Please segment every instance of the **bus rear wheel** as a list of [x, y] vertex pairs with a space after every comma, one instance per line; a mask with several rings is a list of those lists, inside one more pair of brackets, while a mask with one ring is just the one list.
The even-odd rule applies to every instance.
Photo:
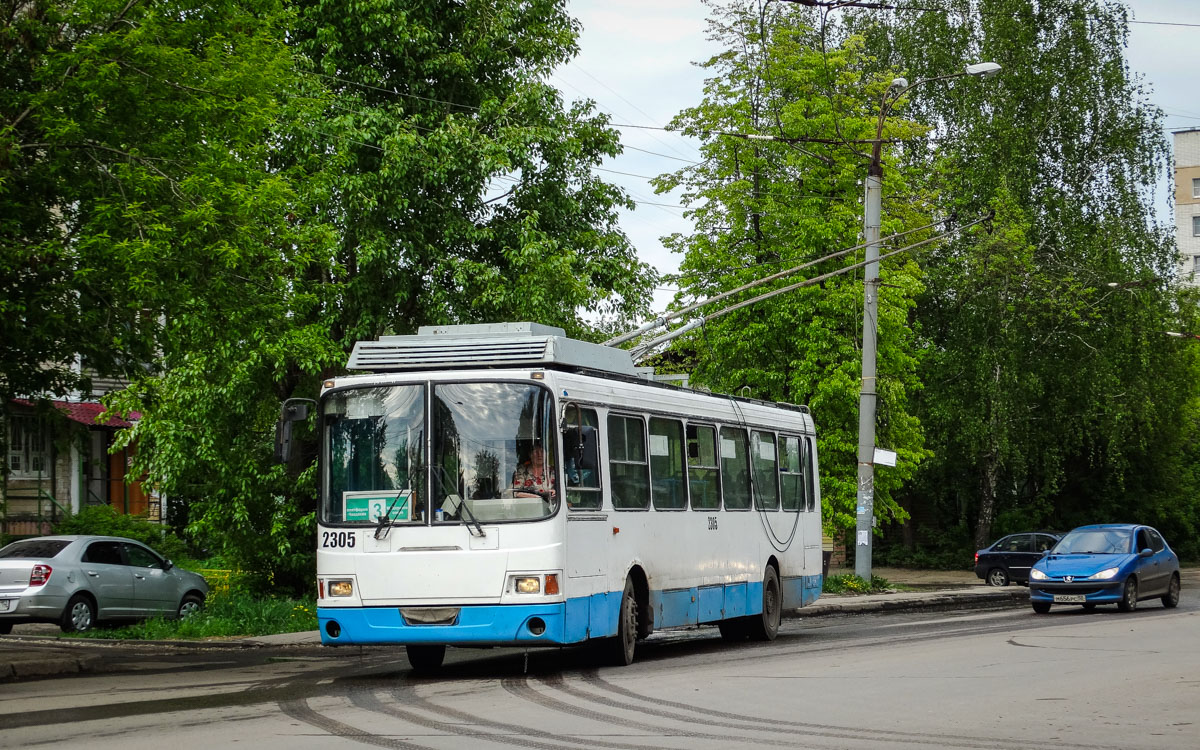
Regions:
[[781, 607], [782, 603], [779, 578], [774, 566], [768, 565], [764, 576], [762, 610], [760, 616], [754, 616], [749, 619], [749, 635], [753, 640], [764, 641], [773, 641], [777, 636], [781, 620]]
[[719, 621], [718, 626], [722, 639], [727, 642], [737, 642], [744, 641], [749, 636], [746, 620], [742, 617]]
[[611, 639], [609, 643], [609, 656], [611, 663], [617, 666], [627, 666], [633, 662], [637, 636], [637, 606], [634, 587], [631, 580], [627, 579], [625, 583], [618, 619], [618, 628], [616, 637]]

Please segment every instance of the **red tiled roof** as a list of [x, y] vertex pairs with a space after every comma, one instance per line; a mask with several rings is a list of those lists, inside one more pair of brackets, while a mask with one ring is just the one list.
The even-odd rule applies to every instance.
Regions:
[[[85, 425], [115, 428], [124, 428], [132, 426], [132, 422], [138, 420], [141, 416], [139, 412], [130, 412], [128, 420], [111, 415], [105, 422], [97, 422], [98, 417], [106, 411], [106, 407], [102, 404], [93, 402], [78, 402], [52, 401], [51, 403], [67, 418]], [[24, 399], [13, 399], [14, 403], [32, 407], [34, 402]]]

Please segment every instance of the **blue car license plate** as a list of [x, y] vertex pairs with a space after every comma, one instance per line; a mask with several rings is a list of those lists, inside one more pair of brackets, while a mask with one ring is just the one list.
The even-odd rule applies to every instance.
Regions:
[[1082, 594], [1055, 594], [1053, 597], [1053, 603], [1085, 603], [1086, 599], [1086, 596]]

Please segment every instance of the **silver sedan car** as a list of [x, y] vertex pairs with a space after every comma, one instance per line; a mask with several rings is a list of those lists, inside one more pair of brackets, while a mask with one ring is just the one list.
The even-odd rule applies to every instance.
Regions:
[[0, 634], [10, 633], [14, 624], [33, 622], [58, 623], [64, 632], [82, 632], [90, 629], [101, 621], [129, 621], [159, 616], [184, 618], [201, 610], [209, 590], [203, 576], [178, 568], [138, 541], [119, 537], [66, 535], [42, 537], [16, 541], [0, 549]]

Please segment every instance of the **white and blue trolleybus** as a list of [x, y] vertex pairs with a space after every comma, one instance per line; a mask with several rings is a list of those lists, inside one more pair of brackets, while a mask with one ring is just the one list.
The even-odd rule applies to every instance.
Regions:
[[422, 327], [418, 334], [358, 342], [348, 365], [356, 374], [325, 381], [317, 410], [319, 435], [318, 619], [324, 645], [403, 644], [415, 669], [440, 667], [447, 646], [557, 646], [601, 640], [614, 663], [630, 664], [637, 641], [657, 629], [713, 623], [727, 640], [775, 638], [782, 613], [816, 600], [822, 588], [820, 495], [813, 419], [805, 407], [708, 393], [658, 382], [648, 368], [636, 368], [627, 351], [570, 339], [557, 327], [520, 323]]

